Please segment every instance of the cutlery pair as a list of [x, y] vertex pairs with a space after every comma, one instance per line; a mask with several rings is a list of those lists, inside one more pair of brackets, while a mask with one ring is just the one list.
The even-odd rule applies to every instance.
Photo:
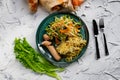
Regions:
[[[100, 58], [100, 54], [99, 49], [98, 42], [97, 38], [99, 34], [98, 31], [98, 26], [96, 21], [94, 19], [93, 22], [93, 29], [95, 37], [96, 49], [96, 56], [98, 60]], [[108, 49], [106, 41], [105, 32], [104, 34], [104, 29], [105, 25], [104, 27], [104, 22], [103, 18], [99, 20], [99, 26], [101, 33], [102, 31], [104, 42], [105, 54], [106, 56], [109, 55]]]

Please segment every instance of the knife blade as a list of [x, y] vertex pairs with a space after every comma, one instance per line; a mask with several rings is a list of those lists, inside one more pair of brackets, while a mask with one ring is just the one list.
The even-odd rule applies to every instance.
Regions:
[[96, 58], [99, 59], [100, 58], [100, 54], [99, 49], [97, 37], [98, 33], [98, 26], [96, 21], [94, 19], [93, 21], [93, 30], [95, 37], [94, 35], [95, 39], [96, 49]]
[[98, 26], [95, 20], [93, 20], [93, 27], [94, 35], [98, 35]]

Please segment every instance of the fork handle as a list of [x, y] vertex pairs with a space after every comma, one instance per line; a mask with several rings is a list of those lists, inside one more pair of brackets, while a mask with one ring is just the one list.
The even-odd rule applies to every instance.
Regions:
[[109, 53], [106, 40], [105, 34], [103, 33], [104, 42], [105, 54], [106, 56], [110, 54]]
[[95, 36], [95, 40], [96, 46], [96, 56], [98, 60], [100, 58], [100, 54], [98, 44], [97, 36]]

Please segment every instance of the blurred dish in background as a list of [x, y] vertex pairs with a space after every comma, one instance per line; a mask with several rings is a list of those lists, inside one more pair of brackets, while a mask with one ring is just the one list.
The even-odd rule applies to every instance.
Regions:
[[46, 10], [49, 12], [53, 12], [61, 10], [74, 11], [85, 1], [83, 0], [28, 0], [29, 7], [30, 11], [35, 13], [37, 11], [38, 5], [39, 4]]

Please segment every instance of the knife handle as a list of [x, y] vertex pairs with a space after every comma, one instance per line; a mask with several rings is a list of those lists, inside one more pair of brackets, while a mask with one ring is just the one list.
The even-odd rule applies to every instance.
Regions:
[[100, 54], [99, 50], [97, 37], [95, 35], [95, 39], [96, 47], [96, 56], [98, 60], [100, 58]]
[[107, 44], [105, 34], [103, 33], [104, 42], [105, 50], [105, 54], [106, 56], [109, 55]]

